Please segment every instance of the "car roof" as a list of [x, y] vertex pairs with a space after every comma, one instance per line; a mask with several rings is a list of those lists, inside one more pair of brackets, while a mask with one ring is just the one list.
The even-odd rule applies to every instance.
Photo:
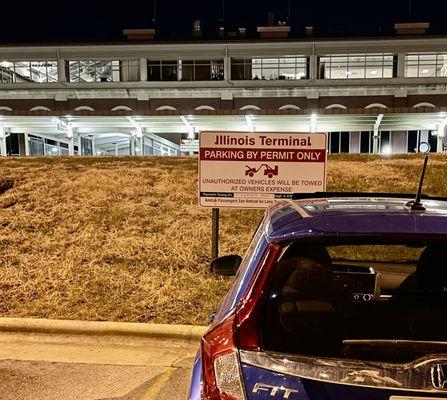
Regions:
[[294, 200], [287, 200], [281, 201], [268, 209], [266, 216], [267, 220], [266, 231], [269, 241], [285, 241], [308, 237], [335, 236], [394, 235], [446, 235], [447, 240], [447, 199], [439, 198], [423, 197], [423, 204], [426, 209], [425, 211], [412, 211], [405, 205], [415, 197], [410, 195], [352, 194], [319, 194], [314, 196], [310, 195], [296, 196]]

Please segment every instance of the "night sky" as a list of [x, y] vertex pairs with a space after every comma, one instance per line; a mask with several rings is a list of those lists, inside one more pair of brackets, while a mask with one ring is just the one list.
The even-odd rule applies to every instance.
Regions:
[[[118, 41], [123, 39], [121, 31], [125, 28], [142, 28], [151, 26], [153, 15], [153, 0], [142, 1], [126, 0], [121, 2], [61, 0], [57, 1], [50, 1], [19, 2], [2, 2], [0, 20], [0, 42], [6, 43], [23, 42], [96, 41]], [[416, 21], [421, 22], [432, 22], [431, 34], [447, 34], [447, 0], [412, 0], [412, 13], [409, 17], [409, 0], [305, 0], [291, 0], [291, 21], [295, 36], [302, 35], [305, 25], [314, 25], [319, 36], [376, 36], [392, 34], [394, 22]], [[192, 22], [197, 18], [201, 19], [205, 38], [216, 37], [219, 21], [222, 17], [222, 0], [158, 0], [158, 28], [163, 39], [186, 39], [191, 37]], [[256, 35], [256, 26], [266, 25], [268, 12], [287, 17], [289, 0], [225, 0], [225, 25], [227, 30], [234, 30], [239, 26], [246, 26], [250, 35]]]

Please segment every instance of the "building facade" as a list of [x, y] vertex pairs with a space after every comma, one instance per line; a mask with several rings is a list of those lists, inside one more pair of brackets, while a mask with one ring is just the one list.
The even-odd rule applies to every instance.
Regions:
[[220, 130], [328, 132], [330, 153], [398, 153], [417, 152], [422, 141], [429, 143], [433, 152], [446, 151], [447, 99], [447, 38], [422, 36], [367, 39], [240, 40], [232, 41], [151, 42], [141, 43], [13, 46], [0, 45], [0, 154], [8, 155], [180, 155], [179, 141], [183, 138], [197, 138], [201, 130]]

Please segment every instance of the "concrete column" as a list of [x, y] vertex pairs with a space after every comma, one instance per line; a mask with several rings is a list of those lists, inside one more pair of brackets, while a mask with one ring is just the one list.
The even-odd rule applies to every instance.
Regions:
[[68, 143], [69, 147], [68, 148], [69, 152], [69, 156], [74, 156], [74, 140], [73, 136], [69, 137], [68, 138]]
[[119, 154], [119, 150], [118, 145], [119, 144], [115, 143], [115, 156], [118, 156]]
[[61, 83], [67, 82], [66, 70], [65, 65], [66, 67], [66, 63], [64, 59], [60, 59], [57, 61], [58, 77], [58, 81]]
[[82, 145], [82, 138], [81, 134], [78, 133], [77, 141], [78, 145], [78, 154], [79, 156], [83, 156]]
[[314, 80], [318, 79], [318, 56], [316, 55], [311, 55], [309, 59], [309, 73], [308, 71], [309, 78], [310, 80]]
[[4, 127], [2, 126], [0, 126], [0, 156], [7, 156], [6, 135], [6, 131]]
[[131, 136], [130, 139], [130, 156], [135, 156], [135, 141], [133, 136]]
[[95, 137], [93, 137], [91, 138], [92, 150], [92, 156], [96, 156], [95, 141]]
[[140, 155], [142, 156], [146, 155], [143, 153], [145, 153], [144, 144], [144, 135], [139, 138], [140, 140], [139, 139], [140, 145]]
[[405, 53], [399, 53], [398, 56], [397, 74], [397, 78], [404, 78], [405, 76], [405, 70], [406, 66], [405, 64], [406, 60]]
[[140, 81], [142, 81], [144, 82], [148, 80], [148, 76], [147, 59], [145, 58], [140, 58]]
[[224, 58], [224, 80], [228, 81], [231, 80], [231, 58], [227, 50], [227, 53]]
[[378, 154], [379, 152], [379, 138], [380, 136], [379, 131], [377, 127], [374, 128], [373, 141], [373, 154]]
[[29, 139], [29, 135], [28, 133], [24, 133], [24, 139], [25, 151], [25, 155], [26, 157], [30, 156], [30, 152]]
[[438, 153], [442, 153], [443, 152], [444, 138], [442, 135], [441, 137], [438, 133], [437, 140], [437, 151]]

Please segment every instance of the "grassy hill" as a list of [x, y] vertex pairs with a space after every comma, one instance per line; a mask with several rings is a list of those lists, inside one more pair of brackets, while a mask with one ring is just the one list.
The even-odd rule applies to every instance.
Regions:
[[[60, 158], [30, 159], [8, 158], [0, 160], [0, 316], [35, 317], [96, 320], [133, 321], [168, 323], [205, 324], [232, 280], [213, 277], [209, 272], [210, 250], [211, 212], [197, 207], [197, 160], [188, 158]], [[415, 192], [422, 162], [421, 156], [400, 156], [392, 159], [369, 156], [331, 156], [329, 163], [328, 189], [340, 191], [368, 191]], [[262, 215], [261, 211], [234, 211], [224, 210], [221, 222], [221, 254], [236, 253], [243, 254], [254, 229]], [[447, 156], [433, 156], [430, 162], [424, 192], [435, 195], [447, 195]]]

